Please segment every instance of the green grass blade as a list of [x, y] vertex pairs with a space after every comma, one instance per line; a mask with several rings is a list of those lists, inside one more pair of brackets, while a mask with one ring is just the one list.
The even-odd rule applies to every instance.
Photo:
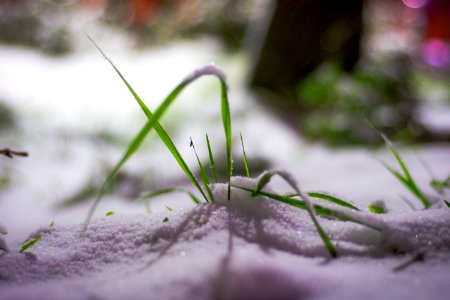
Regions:
[[429, 208], [430, 204], [422, 192], [418, 187], [415, 182], [410, 173], [404, 162], [398, 153], [393, 147], [389, 140], [384, 136], [383, 139], [384, 139], [387, 146], [391, 153], [393, 154], [401, 168], [404, 173], [403, 177], [407, 180], [405, 180], [408, 184], [405, 186], [421, 201], [425, 208]]
[[188, 194], [192, 201], [197, 205], [201, 203], [201, 201], [191, 192], [187, 190], [180, 188], [168, 188], [166, 189], [162, 189], [154, 191], [149, 192], [142, 195], [137, 199], [140, 200], [149, 200], [156, 197], [168, 194], [180, 192], [180, 193], [184, 193]]
[[355, 210], [359, 211], [359, 209], [355, 206], [346, 201], [343, 200], [331, 195], [323, 193], [314, 192], [310, 192], [309, 191], [308, 196], [319, 199], [331, 202], [340, 206], [349, 208]]
[[86, 219], [84, 223], [84, 229], [86, 229], [99, 203], [108, 189], [109, 189], [114, 179], [117, 175], [125, 163], [139, 148], [145, 138], [151, 129], [148, 122], [145, 125], [132, 141], [129, 145], [125, 153], [113, 169], [108, 175], [105, 181], [102, 186], [98, 195], [90, 209]]
[[212, 171], [214, 180], [214, 183], [217, 183], [218, 181], [217, 171], [215, 165], [215, 161], [213, 156], [209, 139], [208, 135], [206, 133], [206, 139], [208, 151], [209, 159], [210, 163], [210, 167]]
[[257, 188], [254, 193], [259, 193], [270, 180], [274, 176], [279, 176], [288, 183], [301, 198], [302, 198], [306, 205], [306, 209], [318, 232], [323, 242], [331, 257], [337, 257], [337, 252], [328, 235], [323, 229], [315, 215], [313, 206], [308, 196], [302, 192], [299, 188], [297, 184], [290, 174], [282, 171], [269, 171], [262, 175], [260, 179], [257, 184]]
[[[314, 203], [313, 207], [315, 212], [319, 215], [324, 217], [331, 218], [343, 221], [349, 221], [363, 225], [378, 231], [382, 231], [382, 229], [353, 217], [344, 213], [328, 208], [322, 206]], [[306, 205], [303, 201], [293, 198], [290, 196], [284, 196], [267, 192], [261, 191], [257, 194], [253, 196], [261, 195], [272, 199], [289, 205], [303, 210], [307, 210]], [[255, 190], [234, 185], [232, 187], [240, 189], [248, 192], [253, 195], [254, 191]], [[292, 196], [297, 196], [296, 194]]]
[[249, 169], [248, 162], [246, 154], [243, 140], [241, 132], [240, 134], [241, 143], [242, 147], [243, 155], [244, 165], [246, 173], [246, 176], [249, 177], [250, 177], [250, 173]]
[[19, 251], [20, 253], [23, 252], [28, 249], [34, 245], [41, 239], [41, 235], [38, 235], [32, 238], [29, 238], [22, 244], [20, 249]]
[[444, 200], [444, 202], [449, 209], [450, 207], [450, 202], [446, 200]]
[[209, 186], [210, 184], [210, 182], [208, 176], [207, 176], [204, 168], [203, 165], [200, 160], [196, 151], [195, 146], [191, 137], [190, 142], [190, 147], [192, 147], [194, 151], [200, 170], [200, 175], [203, 182], [206, 190], [209, 197], [210, 201], [214, 202], [214, 197]]
[[430, 203], [423, 193], [417, 185], [411, 175], [406, 165], [401, 157], [385, 134], [384, 134], [379, 130], [372, 124], [368, 122], [371, 127], [378, 132], [378, 133], [384, 141], [388, 149], [394, 156], [396, 160], [404, 174], [403, 176], [398, 172], [394, 170], [386, 165], [385, 166], [407, 189], [420, 200], [426, 209], [430, 208]]
[[385, 213], [385, 209], [383, 207], [375, 205], [369, 205], [368, 208], [370, 212], [377, 214], [383, 214]]
[[230, 183], [233, 170], [232, 161], [232, 155], [231, 151], [232, 147], [231, 119], [226, 83], [224, 79], [221, 79], [221, 89], [222, 117], [225, 134], [226, 140], [227, 163], [228, 175], [228, 200], [232, 199], [231, 198], [231, 183]]
[[445, 192], [443, 191], [446, 189], [450, 190], [450, 176], [448, 176], [447, 179], [443, 180], [432, 179], [430, 182], [430, 186], [438, 193], [442, 195], [444, 195]]

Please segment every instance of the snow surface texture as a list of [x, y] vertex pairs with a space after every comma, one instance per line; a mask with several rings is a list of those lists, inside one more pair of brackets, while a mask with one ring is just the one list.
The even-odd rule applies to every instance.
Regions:
[[[381, 216], [365, 213], [360, 213], [384, 229], [381, 233], [369, 228], [349, 222], [334, 221], [320, 218], [321, 223], [336, 245], [340, 258], [331, 261], [307, 213], [263, 197], [251, 198], [247, 192], [233, 188], [231, 201], [227, 201], [227, 184], [217, 184], [212, 187], [217, 203], [200, 205], [188, 210], [137, 216], [114, 216], [97, 218], [84, 233], [81, 226], [61, 226], [46, 227], [31, 235], [41, 234], [41, 241], [24, 253], [8, 252], [0, 257], [0, 299], [260, 299], [446, 299], [450, 291], [450, 209], [444, 207], [420, 211], [398, 213]], [[237, 186], [255, 188], [256, 179], [234, 177], [232, 183]], [[397, 271], [393, 268], [412, 258], [424, 258]]]

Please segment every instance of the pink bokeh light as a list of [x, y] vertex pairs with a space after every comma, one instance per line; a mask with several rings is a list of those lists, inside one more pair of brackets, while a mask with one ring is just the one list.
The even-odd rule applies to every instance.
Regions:
[[402, 1], [407, 7], [416, 9], [419, 8], [423, 8], [428, 2], [428, 0], [402, 0]]
[[425, 62], [432, 66], [437, 67], [444, 67], [450, 65], [450, 45], [444, 41], [440, 39], [432, 39], [425, 42], [423, 46], [423, 55]]

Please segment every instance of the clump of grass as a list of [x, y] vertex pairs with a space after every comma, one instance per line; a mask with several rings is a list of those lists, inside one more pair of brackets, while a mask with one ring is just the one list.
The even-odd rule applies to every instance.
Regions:
[[403, 173], [403, 174], [384, 163], [383, 164], [387, 170], [397, 178], [402, 184], [406, 188], [421, 202], [425, 209], [430, 208], [430, 202], [425, 196], [421, 189], [417, 185], [415, 181], [412, 177], [409, 170], [401, 157], [397, 151], [396, 151], [391, 142], [387, 137], [372, 124], [369, 121], [369, 125], [378, 132], [382, 139], [384, 140], [385, 144], [391, 153], [392, 153], [400, 167]]
[[[205, 170], [198, 157], [194, 144], [191, 139], [191, 145], [197, 158], [204, 187], [203, 189], [184, 160], [170, 137], [159, 122], [159, 120], [170, 106], [187, 86], [199, 78], [206, 75], [212, 75], [218, 78], [221, 90], [221, 105], [222, 121], [225, 135], [226, 145], [228, 190], [227, 197], [231, 201], [231, 188], [230, 179], [233, 173], [231, 150], [232, 145], [231, 126], [231, 120], [226, 81], [224, 73], [212, 64], [197, 70], [187, 77], [166, 97], [158, 108], [152, 113], [131, 86], [113, 62], [109, 59], [92, 39], [88, 37], [114, 69], [126, 86], [148, 119], [145, 125], [134, 138], [119, 161], [108, 175], [103, 185], [89, 212], [85, 222], [86, 229], [99, 202], [125, 163], [135, 154], [150, 131], [154, 129], [173, 156], [187, 177], [201, 194], [205, 202], [215, 201], [209, 186], [211, 182], [208, 177]], [[234, 186], [236, 188], [247, 191], [253, 196], [261, 195], [273, 200], [290, 205], [297, 208], [306, 210], [313, 222], [323, 242], [331, 257], [336, 257], [337, 253], [335, 247], [317, 219], [316, 214], [326, 217], [346, 221], [350, 221], [368, 226], [377, 230], [382, 230], [359, 215], [343, 212], [312, 203], [309, 197], [320, 199], [353, 211], [360, 211], [357, 207], [339, 198], [322, 193], [313, 193], [305, 194], [299, 188], [296, 182], [288, 173], [280, 171], [270, 171], [262, 175], [255, 190]], [[279, 176], [287, 182], [295, 191], [296, 195], [284, 196], [266, 192], [262, 190], [275, 175]], [[192, 200], [198, 205], [201, 201], [192, 193], [183, 189], [171, 188], [148, 193], [139, 198], [147, 201], [154, 197], [175, 192], [183, 192], [188, 193]], [[215, 184], [218, 178], [211, 146], [208, 135], [205, 136], [208, 149], [209, 161]], [[242, 134], [240, 134], [245, 168], [247, 178], [250, 174]], [[162, 222], [169, 222], [168, 216]], [[300, 197], [300, 200], [292, 197]]]
[[181, 92], [191, 83], [201, 77], [207, 75], [213, 75], [219, 79], [221, 90], [221, 106], [222, 118], [226, 141], [228, 189], [228, 200], [231, 196], [230, 179], [232, 175], [232, 159], [231, 148], [232, 144], [231, 129], [231, 119], [227, 92], [226, 77], [223, 72], [213, 65], [209, 65], [197, 70], [183, 80], [164, 100], [153, 114], [150, 110], [137, 94], [119, 70], [100, 48], [93, 39], [88, 36], [91, 41], [110, 64], [122, 80], [149, 120], [129, 145], [125, 153], [107, 177], [101, 189], [99, 194], [91, 208], [86, 219], [84, 227], [86, 228], [90, 221], [97, 206], [106, 191], [110, 186], [112, 182], [128, 159], [138, 150], [145, 138], [153, 128], [157, 133], [188, 178], [194, 185], [207, 202], [208, 198], [190, 169], [181, 155], [170, 137], [158, 121], [170, 106], [178, 97]]

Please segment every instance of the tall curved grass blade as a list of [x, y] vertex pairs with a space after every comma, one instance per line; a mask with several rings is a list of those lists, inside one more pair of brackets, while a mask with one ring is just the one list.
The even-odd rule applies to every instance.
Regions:
[[148, 122], [135, 137], [129, 145], [125, 153], [113, 169], [108, 175], [101, 188], [98, 195], [90, 209], [84, 224], [84, 229], [86, 229], [100, 201], [103, 197], [107, 190], [111, 185], [111, 184], [127, 160], [137, 151], [150, 130]]
[[203, 182], [203, 183], [209, 197], [208, 203], [210, 199], [210, 201], [214, 202], [214, 197], [209, 186], [210, 184], [210, 182], [208, 176], [207, 176], [202, 163], [201, 162], [196, 151], [195, 146], [191, 137], [190, 141], [190, 145], [193, 149], [200, 169], [200, 175]]
[[240, 134], [241, 143], [242, 147], [243, 155], [244, 165], [246, 173], [246, 176], [249, 177], [250, 177], [250, 173], [249, 169], [248, 162], [246, 154], [243, 140], [241, 132]]
[[254, 193], [258, 194], [271, 179], [274, 176], [279, 176], [289, 184], [294, 190], [303, 200], [305, 204], [306, 209], [318, 232], [321, 238], [331, 257], [337, 257], [337, 252], [328, 235], [323, 229], [320, 224], [315, 215], [313, 206], [308, 196], [301, 191], [298, 186], [296, 182], [291, 175], [283, 171], [273, 170], [275, 171], [270, 171], [263, 174], [257, 184], [257, 187]]
[[218, 181], [217, 171], [215, 166], [215, 162], [212, 151], [208, 135], [206, 133], [206, 139], [208, 151], [209, 159], [210, 163], [210, 167], [212, 171], [214, 180], [214, 183], [217, 183]]

